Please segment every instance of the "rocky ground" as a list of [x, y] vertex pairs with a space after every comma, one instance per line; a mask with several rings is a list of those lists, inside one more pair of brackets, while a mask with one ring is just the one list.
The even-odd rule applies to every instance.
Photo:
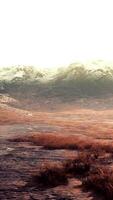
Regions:
[[[1, 102], [0, 107], [0, 199], [5, 200], [9, 199], [11, 200], [15, 199], [20, 200], [45, 200], [49, 199], [54, 200], [73, 200], [71, 199], [80, 200], [102, 200], [102, 197], [95, 194], [91, 191], [84, 191], [82, 187], [82, 183], [80, 179], [74, 178], [70, 178], [68, 185], [63, 185], [55, 187], [47, 188], [41, 190], [35, 187], [31, 187], [25, 188], [25, 186], [29, 181], [33, 174], [37, 174], [41, 167], [41, 166], [46, 165], [53, 163], [58, 165], [68, 160], [74, 159], [77, 153], [77, 150], [55, 149], [54, 150], [46, 149], [33, 143], [29, 141], [13, 141], [13, 139], [20, 137], [26, 137], [38, 134], [46, 134], [50, 133], [55, 135], [58, 134], [65, 136], [66, 135], [78, 135], [83, 138], [87, 140], [96, 140], [104, 142], [104, 143], [109, 142], [111, 143], [113, 138], [113, 124], [112, 120], [113, 114], [113, 110], [100, 111], [88, 109], [83, 109], [75, 108], [65, 111], [55, 111], [50, 112], [32, 111], [28, 111], [17, 108], [12, 107], [7, 105], [6, 102]], [[112, 164], [111, 160], [110, 167]]]

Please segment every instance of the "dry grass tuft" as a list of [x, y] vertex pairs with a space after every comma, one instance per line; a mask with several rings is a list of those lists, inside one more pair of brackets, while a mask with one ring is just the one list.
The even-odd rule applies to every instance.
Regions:
[[83, 186], [88, 189], [94, 190], [96, 192], [100, 193], [104, 196], [105, 200], [113, 200], [113, 172], [110, 172], [110, 170], [106, 168], [98, 167], [98, 168], [96, 167], [93, 171], [88, 174], [90, 175], [86, 177], [83, 181]]
[[51, 168], [47, 167], [43, 169], [36, 175], [33, 175], [30, 182], [30, 185], [41, 188], [46, 188], [55, 187], [59, 185], [66, 185], [68, 182], [67, 174], [65, 172], [63, 168], [57, 167]]
[[107, 167], [107, 166], [102, 167], [102, 165], [100, 165], [100, 154], [95, 151], [90, 153], [86, 152], [82, 153], [78, 153], [78, 156], [73, 160], [69, 160], [66, 162], [62, 164], [58, 165], [48, 165], [47, 167], [47, 164], [41, 168], [38, 174], [32, 176], [30, 182], [28, 186], [32, 187], [32, 186], [43, 189], [54, 187], [61, 185], [69, 184], [68, 183], [68, 178], [75, 177], [80, 178], [82, 182], [82, 186], [87, 189], [89, 190], [93, 190], [96, 192], [101, 194], [105, 199], [106, 200], [113, 200], [113, 172], [110, 171]]
[[99, 140], [95, 140], [87, 139], [88, 138], [81, 139], [81, 137], [74, 135], [69, 135], [57, 134], [47, 133], [45, 134], [39, 133], [35, 134], [32, 134], [32, 136], [26, 137], [15, 138], [9, 141], [18, 142], [30, 142], [34, 144], [39, 146], [43, 146], [44, 149], [52, 150], [57, 149], [64, 149], [75, 150], [79, 150], [84, 151], [82, 150], [91, 151], [96, 151], [100, 152], [104, 151], [110, 153], [112, 153], [113, 151], [113, 144], [112, 144], [108, 142], [104, 142]]
[[65, 172], [76, 176], [82, 177], [87, 176], [87, 175], [90, 170], [92, 166], [96, 161], [97, 158], [98, 160], [98, 154], [96, 153], [79, 153], [76, 159], [69, 161], [64, 164]]
[[83, 177], [87, 175], [90, 170], [93, 163], [96, 158], [95, 159], [95, 154], [91, 154], [91, 155], [87, 153], [80, 153], [74, 160], [70, 160], [65, 163], [64, 163], [60, 165], [47, 165], [47, 164], [41, 168], [38, 174], [32, 176], [29, 187], [31, 185], [33, 185], [37, 187], [54, 187], [60, 185], [67, 184], [68, 182], [68, 178], [71, 177], [76, 176]]

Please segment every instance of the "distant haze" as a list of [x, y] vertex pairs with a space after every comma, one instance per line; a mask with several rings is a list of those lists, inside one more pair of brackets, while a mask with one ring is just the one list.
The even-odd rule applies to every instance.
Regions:
[[0, 66], [23, 65], [33, 65], [38, 66], [44, 68], [54, 68], [62, 66], [66, 66], [77, 61], [95, 60], [99, 59], [108, 60], [113, 60], [113, 31], [112, 27], [113, 11], [113, 0], [15, 0], [1, 0], [0, 3]]

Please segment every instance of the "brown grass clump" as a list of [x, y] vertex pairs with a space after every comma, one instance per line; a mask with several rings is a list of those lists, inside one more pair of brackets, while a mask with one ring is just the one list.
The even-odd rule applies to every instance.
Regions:
[[91, 167], [92, 162], [93, 164], [94, 155], [90, 155], [85, 153], [79, 153], [77, 157], [73, 160], [70, 160], [63, 164], [55, 165], [48, 165], [42, 166], [38, 174], [32, 176], [32, 177], [28, 186], [33, 186], [41, 188], [55, 187], [59, 185], [63, 185], [68, 183], [68, 178], [73, 176], [73, 175], [77, 177], [77, 176], [82, 177], [86, 175], [89, 171]]
[[68, 160], [66, 163], [57, 165], [46, 165], [48, 164], [42, 166], [38, 174], [32, 176], [32, 178], [30, 184], [39, 187], [54, 187], [59, 185], [66, 184], [68, 183], [68, 179], [71, 175], [71, 178], [73, 175], [77, 177], [77, 176], [82, 177], [87, 176], [92, 166], [96, 159], [96, 153], [91, 154], [87, 153], [79, 153], [77, 157], [73, 160]]
[[112, 153], [113, 151], [113, 144], [109, 143], [111, 142], [105, 142], [105, 141], [86, 139], [88, 138], [81, 139], [81, 137], [74, 135], [65, 135], [65, 136], [62, 134], [46, 133], [46, 134], [39, 133], [35, 134], [37, 133], [33, 134], [31, 135], [33, 136], [26, 137], [14, 138], [9, 141], [18, 142], [30, 142], [34, 144], [39, 146], [43, 146], [44, 149], [52, 150], [57, 149], [66, 149], [75, 150], [98, 151], [104, 151], [110, 153]]
[[61, 134], [45, 133], [47, 134], [38, 133], [36, 134], [31, 134], [33, 135], [28, 137], [24, 137], [14, 138], [9, 141], [18, 142], [31, 142], [35, 144], [35, 145], [42, 146], [46, 149], [50, 149], [48, 150], [55, 149], [68, 149], [72, 150], [81, 149], [85, 149], [83, 148], [89, 149], [91, 148], [93, 144], [90, 140], [82, 139], [79, 137], [75, 135], [76, 136], [72, 135], [65, 135], [65, 136]]
[[83, 187], [89, 190], [93, 190], [96, 192], [101, 194], [105, 199], [106, 200], [113, 200], [113, 172], [112, 172], [106, 167], [102, 167], [102, 165], [100, 165], [100, 156], [99, 152], [94, 151], [89, 153], [88, 152], [78, 153], [78, 156], [73, 160], [69, 160], [65, 163], [57, 165], [48, 165], [47, 167], [47, 164], [41, 168], [38, 174], [32, 176], [31, 180], [27, 186], [30, 187], [34, 186], [35, 187], [43, 189], [59, 186], [59, 185], [63, 185], [68, 184], [68, 178], [76, 177], [80, 179], [81, 179]]
[[69, 182], [68, 181], [67, 175], [62, 167], [57, 167], [53, 166], [55, 167], [46, 167], [42, 169], [41, 169], [37, 175], [33, 175], [30, 182], [29, 187], [30, 185], [33, 186], [41, 188], [44, 188], [55, 187], [59, 185], [65, 185]]
[[83, 186], [85, 186], [85, 188], [90, 189], [102, 194], [104, 196], [105, 200], [113, 200], [113, 174], [110, 170], [106, 168], [98, 167], [97, 169], [96, 167], [94, 171], [89, 173], [89, 177], [88, 175], [83, 181]]
[[79, 153], [76, 159], [69, 161], [64, 164], [65, 171], [70, 174], [81, 177], [86, 176], [90, 170], [92, 166], [96, 161], [97, 157], [98, 159], [98, 154], [96, 153]]

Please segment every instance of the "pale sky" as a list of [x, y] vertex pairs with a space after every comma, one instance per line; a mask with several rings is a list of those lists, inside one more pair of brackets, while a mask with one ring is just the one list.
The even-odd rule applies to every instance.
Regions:
[[27, 65], [36, 65], [42, 67], [49, 67], [54, 68], [57, 66], [67, 65], [74, 62], [78, 60], [101, 59], [109, 60], [113, 60], [113, 0], [0, 0], [0, 66], [11, 65], [16, 65], [20, 64]]

